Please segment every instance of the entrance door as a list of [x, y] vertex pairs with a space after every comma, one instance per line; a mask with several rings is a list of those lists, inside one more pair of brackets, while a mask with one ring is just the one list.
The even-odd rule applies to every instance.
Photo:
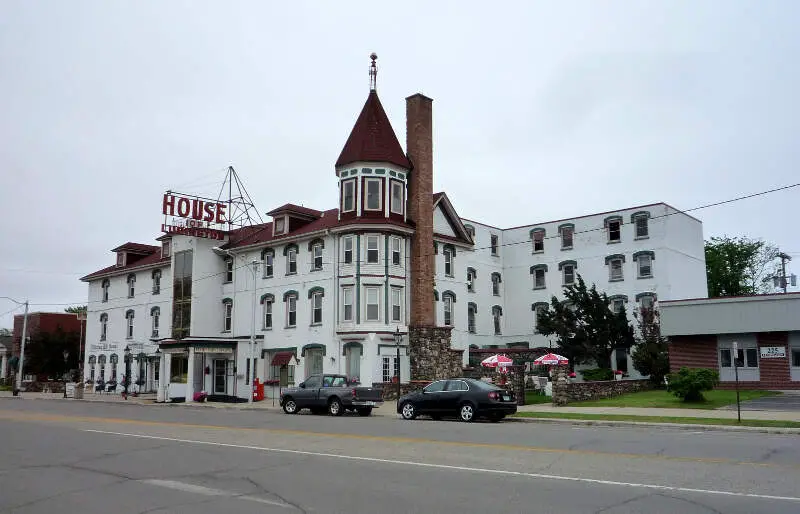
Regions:
[[227, 359], [214, 359], [213, 363], [214, 367], [214, 377], [213, 390], [214, 394], [227, 394], [227, 380], [226, 371]]

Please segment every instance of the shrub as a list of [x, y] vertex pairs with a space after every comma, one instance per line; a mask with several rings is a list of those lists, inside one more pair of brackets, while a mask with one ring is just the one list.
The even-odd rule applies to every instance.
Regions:
[[711, 390], [719, 383], [719, 373], [715, 370], [704, 368], [692, 368], [682, 367], [678, 372], [669, 375], [669, 390], [677, 397], [681, 398], [686, 402], [701, 402], [706, 400], [701, 392]]
[[609, 369], [601, 368], [595, 368], [591, 369], [587, 369], [581, 371], [582, 376], [585, 381], [606, 381], [614, 379], [613, 374], [614, 374], [613, 370]]

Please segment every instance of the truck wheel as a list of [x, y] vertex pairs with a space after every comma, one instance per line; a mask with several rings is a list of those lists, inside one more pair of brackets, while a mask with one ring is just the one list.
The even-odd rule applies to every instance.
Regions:
[[470, 422], [474, 420], [476, 414], [474, 405], [471, 403], [465, 403], [461, 405], [459, 413], [461, 420], [465, 422]]
[[341, 416], [343, 412], [343, 407], [341, 401], [337, 398], [332, 398], [329, 403], [328, 407], [328, 411], [331, 416]]
[[359, 415], [360, 416], [365, 417], [370, 415], [372, 411], [372, 407], [364, 407], [362, 408], [358, 408], [357, 411]]
[[416, 418], [417, 414], [415, 406], [410, 402], [406, 402], [401, 405], [401, 416], [406, 420], [412, 420]]
[[284, 399], [283, 409], [285, 413], [290, 414], [296, 414], [298, 411], [297, 405], [293, 398], [289, 397]]

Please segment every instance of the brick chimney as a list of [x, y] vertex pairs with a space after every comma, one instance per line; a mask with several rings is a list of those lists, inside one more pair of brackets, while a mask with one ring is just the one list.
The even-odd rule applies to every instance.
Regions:
[[411, 279], [409, 332], [410, 380], [434, 380], [462, 375], [462, 351], [451, 349], [451, 327], [436, 327], [434, 289], [435, 269], [433, 217], [433, 160], [432, 99], [416, 93], [406, 99], [407, 151], [411, 166], [408, 190], [407, 212], [409, 217], [415, 224], [415, 231], [411, 243], [410, 270]]
[[408, 216], [416, 225], [411, 245], [410, 271], [411, 275], [411, 308], [409, 326], [435, 326], [435, 318], [433, 307], [433, 298], [435, 270], [433, 231], [433, 148], [432, 125], [432, 99], [418, 93], [406, 98], [407, 151], [412, 167], [408, 189]]

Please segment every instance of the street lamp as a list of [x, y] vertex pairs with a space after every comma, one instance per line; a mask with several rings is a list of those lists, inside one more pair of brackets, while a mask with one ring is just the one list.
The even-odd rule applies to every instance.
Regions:
[[67, 399], [66, 385], [67, 387], [68, 363], [69, 351], [65, 349], [63, 352], [64, 364], [64, 389], [63, 398]]
[[130, 381], [130, 377], [131, 355], [130, 348], [126, 345], [124, 352], [125, 373], [125, 377], [123, 383], [123, 395], [125, 399], [127, 399], [128, 393], [128, 389]]
[[400, 345], [402, 337], [398, 326], [394, 335], [394, 340], [396, 348], [397, 384], [397, 404], [399, 407], [399, 402], [401, 394], [400, 365]]

